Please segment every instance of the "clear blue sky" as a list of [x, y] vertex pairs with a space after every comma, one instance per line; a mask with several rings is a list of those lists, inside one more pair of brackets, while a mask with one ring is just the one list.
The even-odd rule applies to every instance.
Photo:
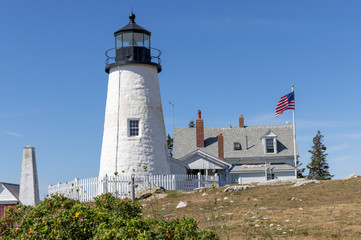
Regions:
[[19, 183], [23, 146], [30, 145], [36, 147], [38, 170], [42, 197], [46, 194], [48, 185], [80, 178], [98, 176], [108, 76], [104, 71], [104, 52], [114, 45], [113, 33], [128, 23], [128, 15], [133, 4], [137, 23], [152, 32], [152, 46], [161, 49], [163, 70], [159, 76], [167, 132], [172, 135], [172, 109], [168, 102], [175, 103], [175, 127], [187, 127], [188, 121], [196, 119], [198, 109], [202, 109], [202, 115], [206, 127], [236, 125], [240, 114], [244, 115], [246, 125], [277, 125], [292, 121], [292, 111], [288, 111], [276, 119], [274, 115], [274, 108], [279, 98], [291, 91], [291, 85], [295, 84], [297, 137], [303, 167], [309, 162], [312, 140], [318, 129], [325, 136], [324, 143], [328, 147], [330, 171], [337, 178], [342, 178], [351, 173], [361, 174], [361, 112], [360, 108], [361, 68], [361, 1], [346, 1], [318, 0], [292, 1], [287, 0], [231, 1], [145, 1], [88, 1], [58, 1], [40, 0], [36, 1], [14, 0], [0, 3], [0, 168], [0, 181]]

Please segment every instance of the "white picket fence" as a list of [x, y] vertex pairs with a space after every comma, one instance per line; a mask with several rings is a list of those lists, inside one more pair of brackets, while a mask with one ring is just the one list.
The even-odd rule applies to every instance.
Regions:
[[[92, 202], [94, 197], [109, 192], [120, 198], [124, 198], [131, 197], [131, 175], [119, 175], [117, 176], [113, 176], [97, 177], [85, 179], [75, 179], [74, 181], [63, 183], [59, 183], [56, 185], [50, 185], [48, 188], [48, 193], [50, 196], [56, 194], [62, 194], [67, 197], [79, 200], [82, 202]], [[214, 183], [218, 188], [219, 184], [219, 177], [217, 174], [213, 176], [197, 175], [157, 175], [135, 176], [134, 182], [135, 188], [135, 193], [154, 187], [162, 187], [168, 190], [183, 190], [190, 191], [196, 188], [207, 187], [211, 187]]]

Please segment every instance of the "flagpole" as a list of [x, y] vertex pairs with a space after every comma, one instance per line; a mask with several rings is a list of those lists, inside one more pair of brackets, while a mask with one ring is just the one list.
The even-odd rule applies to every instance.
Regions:
[[[294, 158], [295, 174], [296, 179], [297, 177], [297, 157], [296, 144], [296, 140], [295, 123], [295, 108], [294, 106], [293, 113], [293, 132], [294, 148]], [[294, 85], [292, 85], [292, 91], [294, 94]], [[295, 102], [295, 99], [294, 100]]]

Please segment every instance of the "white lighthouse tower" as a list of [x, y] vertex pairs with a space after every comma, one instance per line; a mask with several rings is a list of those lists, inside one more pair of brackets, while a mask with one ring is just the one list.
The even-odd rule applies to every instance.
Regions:
[[[129, 174], [133, 173], [138, 174], [170, 174], [170, 165], [167, 150], [165, 128], [160, 93], [158, 74], [161, 70], [160, 59], [160, 50], [155, 50], [159, 52], [157, 57], [151, 56], [150, 32], [135, 23], [135, 16], [133, 13], [129, 15], [130, 23], [114, 33], [115, 39], [115, 49], [111, 49], [106, 52], [107, 58], [105, 70], [109, 75], [103, 139], [101, 155], [99, 176], [114, 175], [115, 172]], [[115, 50], [115, 57], [109, 57], [110, 52]]]

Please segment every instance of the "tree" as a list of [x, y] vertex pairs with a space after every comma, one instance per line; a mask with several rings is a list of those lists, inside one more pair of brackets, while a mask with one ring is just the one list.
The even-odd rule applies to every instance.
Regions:
[[306, 166], [309, 170], [308, 178], [320, 180], [329, 180], [334, 176], [329, 173], [329, 166], [326, 160], [327, 153], [324, 152], [328, 149], [323, 145], [323, 140], [324, 136], [321, 134], [319, 130], [318, 131], [316, 135], [313, 139], [313, 143], [312, 150], [307, 151], [312, 154], [311, 157], [311, 162]]
[[296, 164], [297, 162], [297, 178], [303, 178], [307, 177], [303, 175], [303, 174], [305, 170], [305, 168], [301, 168], [302, 162], [301, 164], [297, 158]]
[[194, 128], [196, 125], [193, 120], [191, 120], [188, 125], [189, 128]]
[[171, 156], [172, 158], [173, 153], [172, 155], [173, 147], [173, 139], [168, 133], [167, 140], [167, 144], [168, 152], [169, 156]]

